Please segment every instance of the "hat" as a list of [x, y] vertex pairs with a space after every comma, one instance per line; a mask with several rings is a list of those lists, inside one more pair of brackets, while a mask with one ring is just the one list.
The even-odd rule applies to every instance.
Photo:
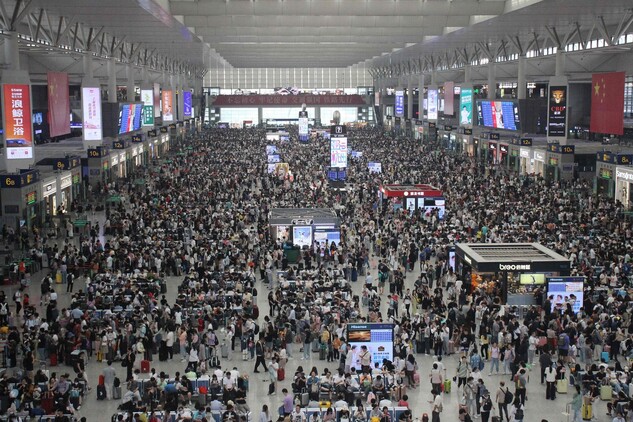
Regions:
[[231, 400], [230, 399], [227, 403], [227, 407], [230, 406], [234, 406], [234, 402]]

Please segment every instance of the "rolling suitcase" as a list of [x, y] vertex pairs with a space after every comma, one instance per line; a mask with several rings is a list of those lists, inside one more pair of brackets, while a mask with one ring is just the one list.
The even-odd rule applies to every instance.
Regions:
[[582, 419], [587, 421], [591, 421], [593, 416], [592, 411], [592, 404], [590, 403], [583, 403], [581, 410], [581, 415]]
[[97, 400], [105, 400], [107, 397], [106, 392], [105, 385], [98, 385], [97, 388]]
[[448, 354], [450, 355], [455, 353], [454, 341], [450, 340], [449, 339], [447, 353]]
[[316, 339], [312, 341], [311, 350], [313, 352], [319, 352], [319, 348], [320, 350], [318, 339]]
[[159, 361], [163, 362], [168, 360], [168, 352], [167, 348], [166, 343], [165, 341], [162, 341], [160, 346], [159, 349]]
[[242, 352], [242, 359], [243, 361], [247, 361], [248, 359], [248, 350], [246, 349], [245, 348]]
[[326, 358], [326, 345], [324, 344], [320, 347], [319, 352], [319, 360], [325, 360]]
[[600, 396], [601, 400], [605, 401], [609, 401], [611, 400], [613, 395], [612, 392], [612, 387], [609, 385], [604, 385], [600, 387]]
[[55, 353], [51, 353], [50, 356], [50, 366], [57, 366], [58, 364], [57, 354]]
[[452, 385], [452, 381], [448, 379], [444, 381], [444, 392], [445, 394], [449, 394], [451, 391]]
[[149, 373], [150, 371], [150, 361], [148, 360], [142, 360], [141, 363], [141, 373]]
[[568, 390], [568, 383], [567, 379], [560, 379], [556, 381], [556, 389], [558, 394], [567, 394]]
[[283, 368], [279, 368], [277, 371], [277, 377], [278, 381], [283, 381], [285, 378], [285, 369]]
[[228, 347], [226, 343], [224, 341], [221, 345], [220, 350], [221, 348], [221, 357], [227, 359], [228, 357], [229, 352], [228, 351]]
[[605, 363], [608, 363], [610, 361], [609, 352], [607, 352], [603, 351], [601, 354], [601, 361]]
[[352, 267], [351, 274], [351, 281], [353, 282], [357, 282], [358, 278], [358, 272], [356, 268], [354, 267]]
[[112, 399], [114, 400], [118, 400], [121, 399], [122, 393], [121, 387], [113, 387], [113, 395]]

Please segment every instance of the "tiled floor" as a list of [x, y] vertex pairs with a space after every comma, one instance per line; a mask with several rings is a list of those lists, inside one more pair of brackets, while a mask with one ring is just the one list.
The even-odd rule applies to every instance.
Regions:
[[[545, 389], [539, 382], [538, 366], [536, 366], [528, 386], [528, 399], [526, 407], [526, 422], [546, 420], [550, 422], [561, 422], [568, 421], [568, 417], [564, 414], [566, 405], [571, 399], [571, 394], [559, 395], [555, 401], [545, 401]], [[242, 361], [241, 353], [237, 353], [222, 362], [223, 369], [235, 367], [242, 373], [250, 373], [250, 389], [247, 400], [256, 421], [263, 404], [267, 404], [275, 412], [282, 400], [281, 394], [274, 396], [267, 396], [267, 373], [252, 374], [254, 361]], [[430, 413], [430, 385], [427, 380], [432, 360], [430, 356], [418, 355], [417, 359], [419, 363], [422, 387], [408, 392], [410, 404], [415, 418], [421, 418], [423, 413]], [[79, 413], [90, 421], [109, 421], [118, 404], [114, 401], [96, 401], [94, 391], [88, 395]], [[279, 391], [284, 387], [290, 388], [292, 377], [298, 364], [309, 368], [316, 366], [320, 372], [326, 367], [333, 368], [334, 364], [319, 360], [316, 354], [308, 361], [301, 360], [298, 345], [292, 345], [294, 358], [289, 360], [286, 371], [288, 376], [279, 386]], [[441, 417], [443, 421], [457, 421], [460, 393], [454, 384], [451, 394], [444, 394], [444, 411]], [[158, 372], [163, 371], [170, 374], [184, 370], [184, 364], [177, 358], [169, 362], [159, 362], [156, 357], [152, 363]], [[87, 373], [93, 386], [106, 363], [97, 363], [93, 358], [89, 363]], [[33, 283], [29, 290], [33, 303], [39, 303], [39, 283], [43, 276], [41, 272], [33, 277]], [[612, 420], [606, 414], [606, 402], [596, 402], [593, 409], [598, 421], [608, 421]], [[484, 377], [489, 390], [495, 391], [501, 380], [509, 381], [509, 376], [495, 375]], [[170, 302], [174, 300], [180, 279], [175, 277], [167, 278], [168, 290], [167, 296]], [[453, 355], [444, 359], [448, 377], [452, 377], [456, 372], [457, 357]], [[261, 311], [260, 320], [268, 311], [267, 300], [262, 300], [267, 293], [266, 286], [257, 286], [261, 296], [259, 303]], [[62, 308], [68, 305], [70, 294], [65, 293], [65, 285], [56, 285]], [[70, 372], [72, 368], [63, 365], [49, 369], [58, 373]], [[407, 287], [412, 287], [416, 274], [409, 273], [407, 279]], [[15, 287], [3, 286], [3, 290], [10, 298]], [[360, 294], [362, 282], [353, 284], [354, 294]], [[124, 369], [114, 364], [122, 378], [125, 374]], [[387, 314], [383, 300], [383, 315]], [[489, 371], [487, 366], [483, 372]]]

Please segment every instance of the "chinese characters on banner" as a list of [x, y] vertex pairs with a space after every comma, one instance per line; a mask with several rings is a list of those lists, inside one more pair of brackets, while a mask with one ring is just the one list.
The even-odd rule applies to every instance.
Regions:
[[101, 95], [100, 88], [94, 87], [84, 87], [82, 90], [82, 101], [83, 123], [83, 132], [84, 140], [91, 141], [98, 141], [102, 140], [102, 128]]
[[189, 91], [183, 91], [183, 113], [184, 117], [192, 117], [192, 93]]
[[170, 90], [166, 90], [162, 92], [162, 106], [163, 122], [171, 122], [174, 120], [173, 111], [173, 92]]
[[30, 89], [29, 85], [6, 84], [3, 86], [4, 112], [5, 144], [7, 151], [7, 159], [28, 159], [33, 158], [33, 146], [31, 114], [30, 93]]

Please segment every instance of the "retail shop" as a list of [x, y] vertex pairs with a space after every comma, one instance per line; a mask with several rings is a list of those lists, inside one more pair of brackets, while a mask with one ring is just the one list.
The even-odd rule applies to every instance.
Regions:
[[545, 169], [544, 178], [549, 181], [572, 180], [574, 175], [574, 163], [575, 145], [548, 144], [545, 157]]
[[595, 179], [594, 192], [604, 195], [610, 198], [615, 198], [615, 186], [616, 182], [615, 177], [617, 166], [630, 166], [633, 161], [633, 155], [629, 154], [616, 154], [608, 152], [597, 153], [596, 162], [596, 174]]
[[512, 138], [509, 147], [508, 167], [522, 174], [526, 173], [526, 169], [530, 163], [530, 148], [532, 145], [532, 138]]
[[456, 253], [456, 273], [471, 291], [478, 288], [497, 293], [504, 303], [512, 305], [530, 305], [536, 303], [537, 297], [545, 292], [545, 276], [565, 276], [569, 275], [571, 263], [568, 259], [548, 248], [538, 243], [480, 243], [473, 244], [457, 243], [455, 247]]
[[533, 172], [535, 175], [543, 177], [545, 169], [545, 160], [546, 154], [545, 150], [541, 149], [533, 149]]
[[37, 170], [21, 170], [19, 174], [4, 174], [0, 175], [0, 191], [2, 206], [2, 223], [14, 228], [17, 232], [20, 227], [26, 227], [29, 232], [31, 228], [38, 225], [36, 220], [38, 215], [40, 215], [40, 203], [39, 199], [41, 196], [40, 172]]
[[627, 209], [631, 209], [633, 206], [633, 168], [629, 167], [625, 167], [617, 166], [615, 172], [615, 199], [623, 204]]
[[457, 135], [452, 125], [442, 125], [438, 131], [438, 135], [440, 139], [442, 147], [448, 150], [454, 150], [458, 147], [456, 146], [457, 142]]
[[[82, 177], [81, 166], [81, 158], [78, 156], [68, 156], [63, 158], [58, 158], [54, 160], [53, 169], [55, 171], [59, 171], [58, 178], [60, 179], [58, 185], [60, 188], [57, 202], [64, 205], [65, 210], [70, 210], [70, 203], [75, 199], [82, 199], [83, 197]], [[70, 185], [67, 183], [70, 181]], [[70, 175], [70, 180], [68, 178]]]
[[109, 175], [110, 171], [110, 161], [108, 148], [101, 146], [94, 148], [87, 149], [87, 166], [84, 172], [84, 177], [87, 176], [89, 184], [94, 187], [100, 182], [105, 184], [110, 179]]
[[476, 152], [474, 143], [473, 132], [472, 128], [467, 128], [461, 127], [457, 129], [456, 140], [456, 152], [467, 155], [473, 157]]

